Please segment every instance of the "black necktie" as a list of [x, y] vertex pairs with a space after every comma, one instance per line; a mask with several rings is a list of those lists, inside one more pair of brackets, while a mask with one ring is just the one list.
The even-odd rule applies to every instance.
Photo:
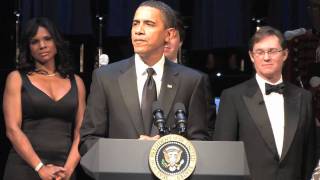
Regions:
[[152, 115], [152, 103], [157, 100], [156, 84], [152, 76], [156, 73], [155, 72], [153, 68], [149, 68], [145, 71], [147, 71], [148, 75], [147, 79], [144, 85], [141, 102], [141, 109], [144, 126], [145, 132], [148, 136], [149, 135], [152, 125], [153, 120]]
[[284, 84], [282, 81], [282, 83], [275, 85], [273, 85], [266, 83], [265, 84], [266, 95], [267, 95], [273, 92], [280, 93], [278, 94], [283, 94], [284, 88]]

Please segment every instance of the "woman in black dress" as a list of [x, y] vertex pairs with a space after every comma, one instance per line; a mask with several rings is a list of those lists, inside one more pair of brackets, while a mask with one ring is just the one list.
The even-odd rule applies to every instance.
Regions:
[[34, 18], [28, 22], [22, 34], [19, 62], [17, 70], [10, 73], [7, 78], [4, 94], [3, 106], [6, 128], [6, 133], [13, 147], [10, 151], [6, 165], [4, 179], [12, 180], [25, 179], [70, 179], [80, 159], [78, 150], [79, 138], [79, 130], [81, 125], [85, 107], [85, 89], [81, 78], [73, 73], [66, 45], [56, 27], [46, 18]]

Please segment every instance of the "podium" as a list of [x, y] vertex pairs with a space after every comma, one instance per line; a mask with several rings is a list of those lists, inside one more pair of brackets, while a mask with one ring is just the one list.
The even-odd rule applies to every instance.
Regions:
[[[101, 138], [94, 145], [82, 158], [80, 163], [86, 173], [95, 179], [101, 180], [104, 179], [112, 180], [127, 179], [133, 180], [150, 179], [157, 179], [152, 173], [149, 167], [148, 160], [150, 150], [155, 141], [144, 141], [133, 139], [113, 139]], [[191, 141], [197, 152], [197, 163], [194, 173], [188, 178], [192, 180], [240, 180], [249, 179], [249, 171], [244, 146], [242, 142], [234, 141]]]

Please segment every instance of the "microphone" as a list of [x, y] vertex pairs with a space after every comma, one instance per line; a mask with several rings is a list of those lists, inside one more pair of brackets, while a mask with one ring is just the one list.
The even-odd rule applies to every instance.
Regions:
[[185, 134], [186, 136], [186, 130], [187, 116], [185, 110], [186, 112], [184, 104], [180, 103], [176, 103], [174, 107], [175, 113], [176, 127], [178, 128], [178, 132], [179, 134], [184, 136]]
[[158, 128], [160, 136], [162, 136], [166, 134], [165, 119], [164, 114], [160, 105], [159, 101], [154, 101], [152, 105], [153, 118], [154, 120], [154, 125]]
[[300, 28], [298, 29], [297, 29], [289, 31], [285, 31], [284, 36], [286, 40], [290, 40], [298, 36], [305, 34], [307, 32], [305, 28]]
[[99, 57], [99, 67], [106, 65], [109, 63], [109, 58], [107, 54], [101, 54]]

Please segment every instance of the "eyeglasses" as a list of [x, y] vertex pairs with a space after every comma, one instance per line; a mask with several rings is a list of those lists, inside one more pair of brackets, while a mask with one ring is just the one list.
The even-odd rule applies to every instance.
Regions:
[[274, 57], [274, 56], [283, 51], [283, 49], [279, 49], [271, 48], [273, 49], [269, 49], [265, 51], [260, 49], [256, 50], [257, 51], [252, 51], [253, 54], [258, 57], [264, 57], [266, 53], [269, 57]]

